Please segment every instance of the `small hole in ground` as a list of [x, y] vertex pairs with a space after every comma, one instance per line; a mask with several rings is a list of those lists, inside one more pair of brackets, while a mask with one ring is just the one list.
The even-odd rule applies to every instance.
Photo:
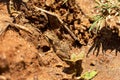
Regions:
[[50, 50], [50, 47], [46, 46], [43, 46], [42, 48], [43, 52], [46, 52]]

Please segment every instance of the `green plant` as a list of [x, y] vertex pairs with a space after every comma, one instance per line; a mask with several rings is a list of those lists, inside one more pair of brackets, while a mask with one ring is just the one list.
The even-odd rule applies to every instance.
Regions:
[[103, 0], [105, 1], [101, 0], [95, 0], [96, 4], [97, 2], [97, 6], [95, 6], [95, 8], [97, 11], [97, 15], [93, 17], [93, 21], [94, 21], [92, 25], [90, 27], [89, 31], [94, 30], [92, 29], [96, 28], [96, 32], [101, 29], [101, 28], [105, 26], [109, 26], [109, 22], [108, 24], [107, 21], [111, 16], [119, 16], [120, 14], [120, 0]]
[[79, 77], [76, 78], [80, 80], [82, 79], [83, 80], [90, 80], [96, 76], [98, 72], [94, 70], [86, 72]]
[[[82, 69], [81, 64], [84, 57], [84, 51], [83, 51], [78, 54], [73, 53], [70, 57], [70, 59], [65, 59], [65, 61], [69, 64], [72, 69], [74, 69], [73, 72], [74, 70], [73, 76], [75, 75], [79, 76], [75, 78], [78, 80], [82, 80], [80, 79], [85, 80], [89, 80], [93, 78], [97, 75], [98, 72], [94, 70], [86, 72], [81, 75], [81, 73], [80, 73]], [[79, 62], [80, 62], [80, 63], [79, 64]], [[80, 65], [80, 66], [79, 67], [79, 65]]]
[[76, 64], [74, 63], [80, 60], [83, 60], [84, 56], [84, 52], [82, 51], [81, 53], [77, 54], [73, 53], [72, 55], [71, 53], [70, 59], [64, 59], [67, 61], [73, 63], [71, 64]]
[[83, 69], [82, 68], [82, 61], [84, 57], [84, 52], [83, 51], [81, 52], [77, 54], [78, 53], [74, 54], [76, 53], [71, 54], [70, 59], [65, 59], [66, 62], [69, 66], [69, 71], [72, 71], [74, 77], [75, 76], [80, 76]]

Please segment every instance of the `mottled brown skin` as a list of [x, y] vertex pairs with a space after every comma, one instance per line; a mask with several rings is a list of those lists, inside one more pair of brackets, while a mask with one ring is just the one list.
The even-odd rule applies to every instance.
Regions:
[[52, 45], [53, 50], [54, 50], [59, 58], [63, 60], [65, 59], [69, 59], [69, 53], [68, 52], [70, 51], [70, 47], [69, 47], [68, 43], [60, 41], [57, 35], [52, 31], [48, 31], [44, 34], [47, 39], [47, 40], [50, 44], [51, 45]]

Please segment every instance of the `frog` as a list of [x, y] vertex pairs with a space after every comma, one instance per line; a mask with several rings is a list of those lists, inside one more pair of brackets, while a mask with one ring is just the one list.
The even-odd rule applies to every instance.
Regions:
[[50, 44], [53, 49], [53, 50], [56, 54], [61, 60], [69, 59], [70, 57], [69, 53], [70, 49], [70, 47], [68, 43], [64, 41], [60, 40], [54, 31], [46, 31], [44, 34], [44, 35], [46, 38], [46, 39]]

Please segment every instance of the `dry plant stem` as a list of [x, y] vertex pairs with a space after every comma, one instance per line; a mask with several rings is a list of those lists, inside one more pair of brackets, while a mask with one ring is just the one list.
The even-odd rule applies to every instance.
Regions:
[[[8, 25], [0, 29], [0, 36], [6, 31], [9, 25], [12, 27], [16, 27], [15, 28], [23, 30], [31, 34], [33, 33], [30, 29], [25, 26], [24, 26], [17, 24], [13, 23], [6, 21], [7, 22], [8, 22]], [[38, 32], [40, 31], [36, 29]]]
[[59, 16], [53, 13], [48, 11], [41, 8], [39, 8], [35, 6], [34, 7], [37, 11], [41, 11], [49, 15], [56, 17], [57, 19], [68, 32], [72, 37], [75, 41], [78, 41], [78, 39], [75, 35], [66, 25], [59, 17]]
[[[0, 36], [5, 32], [8, 27], [9, 26], [5, 26], [5, 27], [0, 28]], [[8, 23], [8, 25], [9, 25], [9, 24]]]
[[32, 31], [28, 28], [24, 26], [18, 24], [10, 23], [10, 26], [13, 26], [17, 28], [18, 29], [19, 29], [23, 30], [32, 34]]

